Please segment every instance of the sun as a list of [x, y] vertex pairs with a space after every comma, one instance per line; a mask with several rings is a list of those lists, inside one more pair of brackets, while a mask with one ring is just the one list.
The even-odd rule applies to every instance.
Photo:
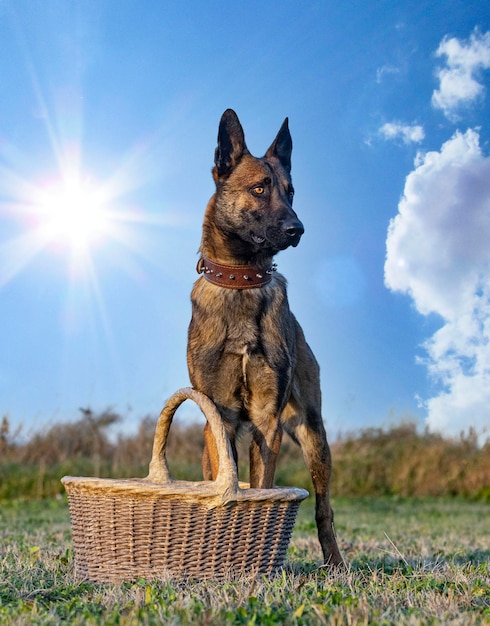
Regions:
[[61, 257], [63, 266], [68, 265], [72, 276], [83, 276], [93, 270], [95, 258], [93, 253], [110, 239], [126, 244], [131, 241], [131, 235], [125, 226], [127, 212], [118, 205], [119, 194], [110, 181], [101, 182], [78, 171], [70, 176], [61, 174], [39, 182], [12, 176], [16, 183], [6, 190], [12, 198], [9, 202], [1, 202], [2, 182], [0, 180], [0, 216], [7, 216], [20, 225], [20, 233], [0, 242], [0, 289], [29, 265], [39, 254], [51, 253]]
[[25, 177], [18, 171], [0, 168], [0, 221], [8, 219], [10, 232], [0, 238], [0, 290], [24, 271], [39, 257], [56, 257], [56, 271], [66, 272], [70, 282], [87, 280], [95, 293], [99, 293], [98, 273], [110, 257], [111, 264], [120, 263], [125, 269], [133, 268], [142, 260], [153, 262], [144, 242], [148, 227], [161, 227], [181, 223], [182, 217], [169, 210], [156, 214], [128, 196], [143, 186], [146, 180], [133, 170], [135, 159], [128, 159], [103, 179], [80, 167], [79, 159], [66, 158], [55, 171], [46, 172], [33, 178]]
[[48, 185], [39, 191], [39, 196], [35, 201], [37, 217], [42, 224], [46, 238], [51, 244], [66, 246], [76, 250], [89, 247], [107, 232], [109, 216], [107, 201], [101, 188], [88, 181], [82, 181], [77, 177]]

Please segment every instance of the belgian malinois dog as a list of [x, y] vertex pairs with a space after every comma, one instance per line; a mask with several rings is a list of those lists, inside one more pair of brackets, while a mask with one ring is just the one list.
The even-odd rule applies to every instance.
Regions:
[[[187, 359], [192, 386], [214, 401], [224, 422], [236, 460], [236, 440], [243, 428], [248, 426], [252, 433], [250, 452], [250, 485], [256, 488], [272, 488], [277, 457], [284, 429], [300, 445], [313, 482], [316, 498], [316, 521], [325, 563], [335, 565], [342, 563], [333, 528], [333, 513], [329, 500], [331, 457], [321, 413], [321, 396], [318, 365], [299, 325], [289, 308], [285, 278], [274, 269], [273, 256], [290, 246], [297, 246], [305, 229], [292, 208], [294, 192], [290, 175], [292, 144], [287, 117], [272, 144], [262, 159], [252, 156], [246, 146], [243, 129], [235, 112], [228, 108], [221, 117], [213, 173], [216, 189], [206, 208], [197, 270], [201, 275], [192, 289], [192, 318], [189, 329]], [[215, 479], [218, 468], [216, 444], [207, 424], [204, 433], [203, 473], [206, 480]]]

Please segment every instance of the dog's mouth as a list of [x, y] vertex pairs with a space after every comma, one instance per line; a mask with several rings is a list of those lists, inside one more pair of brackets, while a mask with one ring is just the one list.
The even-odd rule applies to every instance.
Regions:
[[267, 241], [267, 245], [271, 245], [278, 250], [284, 250], [290, 246], [295, 247], [299, 244], [301, 237], [302, 233], [298, 232], [293, 235], [288, 235], [285, 239], [284, 237], [280, 238], [276, 241], [276, 238], [272, 236], [267, 236], [259, 235], [253, 232], [250, 233], [250, 238], [253, 243], [258, 246], [263, 246]]

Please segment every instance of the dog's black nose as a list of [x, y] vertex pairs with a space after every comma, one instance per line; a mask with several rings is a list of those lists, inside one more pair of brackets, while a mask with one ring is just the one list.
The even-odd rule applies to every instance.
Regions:
[[298, 219], [293, 221], [285, 224], [284, 227], [285, 232], [289, 237], [294, 238], [300, 237], [304, 232], [304, 228], [302, 223]]

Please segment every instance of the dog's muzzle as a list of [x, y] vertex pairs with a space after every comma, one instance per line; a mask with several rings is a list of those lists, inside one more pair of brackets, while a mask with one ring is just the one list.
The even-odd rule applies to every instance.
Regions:
[[293, 219], [288, 221], [283, 224], [283, 231], [286, 236], [287, 240], [287, 245], [297, 246], [301, 238], [304, 233], [304, 227], [301, 221], [297, 219]]

